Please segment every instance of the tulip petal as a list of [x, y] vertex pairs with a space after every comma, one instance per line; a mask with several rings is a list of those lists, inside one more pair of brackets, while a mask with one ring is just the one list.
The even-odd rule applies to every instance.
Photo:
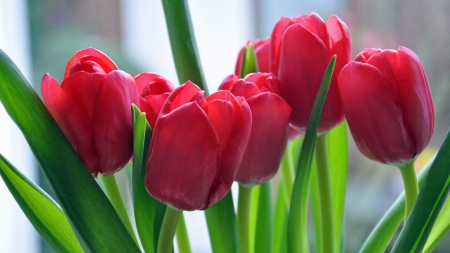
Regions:
[[330, 56], [335, 54], [337, 55], [335, 68], [334, 73], [337, 77], [342, 68], [351, 61], [351, 38], [350, 31], [346, 24], [338, 17], [336, 15], [332, 15], [329, 19], [327, 25], [327, 29], [330, 36], [331, 42], [331, 52]]
[[257, 40], [254, 45], [255, 45], [255, 52], [257, 59], [259, 72], [270, 72], [270, 37], [261, 40]]
[[[329, 60], [326, 45], [321, 41], [319, 37], [312, 33], [304, 27], [298, 24], [292, 24], [286, 31], [283, 38], [280, 59], [279, 73], [278, 77], [281, 82], [280, 93], [282, 98], [292, 107], [292, 111], [290, 119], [290, 123], [299, 129], [305, 129], [313, 103]], [[328, 96], [325, 104], [324, 113], [327, 113], [327, 103], [331, 96]], [[302, 42], [302, 46], [299, 46], [299, 42]], [[312, 59], [307, 61], [304, 59]]]
[[396, 85], [397, 95], [402, 108], [406, 108], [403, 111], [403, 121], [415, 143], [416, 153], [418, 154], [425, 148], [432, 136], [434, 128], [435, 115], [433, 103], [429, 86], [425, 72], [420, 61], [415, 53], [409, 49], [404, 47], [399, 47], [397, 61], [397, 68], [398, 72]]
[[275, 175], [277, 171], [286, 146], [288, 136], [287, 135], [289, 117], [291, 112], [290, 106], [279, 96], [273, 93], [268, 92], [264, 92], [247, 100], [252, 113], [252, 128], [248, 144], [235, 180], [242, 184], [262, 183], [267, 181]]
[[159, 74], [148, 72], [142, 72], [142, 73], [136, 76], [135, 79], [136, 85], [138, 92], [139, 95], [142, 95], [143, 89], [150, 85], [150, 89], [152, 94], [160, 94], [173, 91], [175, 87], [174, 86], [173, 84]]
[[154, 129], [155, 124], [160, 111], [169, 94], [168, 93], [157, 95], [150, 95], [140, 99], [140, 110], [146, 113], [146, 117], [152, 129]]
[[172, 92], [171, 93], [167, 99], [167, 101], [163, 106], [161, 109], [160, 116], [167, 114], [182, 105], [192, 100], [193, 97], [201, 95], [202, 97], [204, 92], [201, 89], [190, 81], [187, 81], [186, 83], [178, 87]]
[[73, 66], [74, 65], [80, 60], [92, 60], [101, 66], [103, 70], [107, 73], [111, 72], [109, 71], [117, 70], [118, 68], [112, 60], [106, 55], [100, 51], [94, 48], [86, 48], [75, 53], [69, 60], [66, 66], [66, 68], [63, 79], [65, 79], [70, 75], [70, 71]]
[[[220, 173], [210, 191], [210, 198], [204, 209], [216, 203], [223, 198], [230, 189], [237, 172], [247, 145], [250, 134], [252, 123], [252, 119], [250, 107], [243, 97], [236, 97], [232, 103], [236, 104], [234, 112], [235, 112], [235, 117], [229, 139], [225, 148], [222, 153], [222, 156], [220, 162]], [[235, 98], [231, 93], [223, 91], [221, 96], [228, 94]]]
[[283, 37], [285, 31], [290, 25], [294, 23], [294, 20], [290, 18], [286, 17], [281, 17], [281, 19], [277, 22], [271, 35], [271, 43], [270, 48], [271, 46], [271, 72], [278, 76], [280, 57], [281, 45]]
[[295, 19], [296, 22], [303, 26], [312, 33], [319, 37], [322, 42], [324, 43], [328, 50], [329, 47], [330, 49], [330, 40], [328, 32], [327, 27], [324, 21], [319, 15], [315, 13], [311, 13], [311, 15], [302, 15], [296, 18]]
[[216, 169], [218, 166], [218, 151], [221, 146], [213, 126], [207, 116], [197, 103], [191, 102], [179, 107], [167, 115], [162, 116], [158, 119], [153, 135], [149, 152], [149, 158], [147, 162], [146, 183], [147, 190], [156, 199], [162, 202], [180, 209], [187, 210], [193, 210], [203, 208], [208, 199], [210, 190], [217, 173]]
[[100, 74], [93, 74], [82, 71], [80, 72], [76, 72], [70, 75], [70, 76], [63, 80], [61, 87], [68, 96], [72, 99], [76, 101], [78, 106], [81, 106], [82, 110], [86, 112], [92, 120], [94, 112], [94, 109], [96, 105], [96, 98], [98, 90], [102, 81], [105, 76]]
[[98, 155], [93, 142], [93, 131], [90, 116], [84, 111], [83, 111], [77, 101], [73, 99], [67, 94], [63, 90], [58, 84], [57, 81], [48, 74], [45, 74], [42, 79], [41, 86], [42, 95], [46, 105], [52, 115], [70, 142], [90, 171], [93, 176], [96, 177], [98, 172]]
[[99, 171], [105, 175], [110, 175], [121, 169], [127, 163], [131, 156], [132, 152], [132, 133], [131, 110], [131, 104], [133, 103], [139, 106], [139, 99], [134, 82], [134, 78], [130, 75], [122, 71], [116, 70], [109, 73], [103, 80], [97, 93], [96, 106], [94, 113], [93, 124], [95, 136], [95, 147], [100, 158]]
[[[395, 85], [397, 81], [398, 72], [397, 65], [397, 52], [393, 50], [383, 50], [382, 52], [375, 54], [371, 55], [370, 58], [367, 59], [367, 63], [375, 67], [387, 80], [393, 87], [395, 90]], [[377, 52], [375, 51], [370, 51], [373, 52]]]
[[360, 151], [368, 157], [383, 163], [398, 163], [410, 160], [415, 152], [411, 137], [404, 125], [402, 111], [399, 105], [396, 101], [394, 89], [378, 70], [371, 65], [357, 62], [351, 62], [342, 69], [339, 78], [339, 90], [342, 97], [343, 106], [348, 123], [354, 139]]

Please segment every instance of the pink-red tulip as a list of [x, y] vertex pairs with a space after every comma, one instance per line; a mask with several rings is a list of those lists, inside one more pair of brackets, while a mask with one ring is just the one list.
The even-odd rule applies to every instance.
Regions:
[[339, 90], [342, 97], [344, 111], [353, 137], [360, 151], [369, 158], [383, 163], [396, 164], [411, 160], [425, 148], [432, 136], [435, 120], [433, 103], [427, 79], [421, 63], [416, 54], [406, 47], [399, 47], [398, 51], [374, 49], [366, 49], [357, 56], [355, 60], [343, 68], [339, 76]]
[[77, 52], [68, 62], [61, 86], [48, 73], [42, 77], [41, 89], [44, 101], [52, 115], [93, 176], [97, 176], [97, 174], [110, 175], [121, 169], [129, 160], [132, 154], [132, 138], [131, 103], [139, 105], [139, 100], [133, 76], [117, 69], [116, 65], [106, 55], [95, 49], [89, 48]]
[[280, 94], [289, 104], [292, 108], [290, 123], [299, 130], [304, 130], [307, 125], [312, 106], [326, 68], [332, 56], [337, 55], [336, 64], [327, 97], [325, 103], [319, 128], [319, 132], [330, 130], [344, 119], [337, 83], [337, 77], [340, 71], [351, 59], [351, 42], [349, 28], [336, 15], [331, 16], [326, 24], [316, 13], [309, 15], [304, 15], [294, 18], [283, 17], [277, 23], [271, 35], [271, 71], [281, 80]]
[[246, 185], [263, 183], [270, 179], [276, 174], [287, 143], [289, 118], [291, 111], [290, 106], [278, 95], [279, 91], [279, 81], [272, 73], [254, 73], [246, 76], [245, 79], [240, 79], [234, 74], [227, 77], [219, 87], [219, 90], [229, 90], [236, 96], [243, 96], [247, 101], [252, 113], [252, 127], [249, 141], [235, 180], [240, 183]]
[[206, 97], [196, 85], [189, 81], [183, 85], [177, 88], [170, 94], [162, 108], [153, 133], [147, 160], [146, 185], [148, 191], [156, 200], [183, 210], [205, 209], [216, 203], [225, 196], [230, 189], [235, 177], [250, 135], [251, 123], [251, 113], [248, 105], [243, 97], [235, 97], [228, 91], [220, 91]]
[[240, 51], [238, 55], [238, 56], [235, 69], [235, 74], [240, 77], [240, 74], [242, 66], [242, 58], [243, 52], [245, 47], [247, 47], [251, 44], [253, 44], [258, 64], [259, 72], [270, 72], [270, 37], [269, 37], [265, 39], [261, 39], [254, 41], [249, 40], [244, 47]]
[[169, 81], [163, 77], [155, 73], [143, 72], [135, 77], [136, 84], [138, 92], [140, 96], [140, 110], [146, 113], [146, 117], [150, 125], [153, 129], [162, 106], [171, 92], [175, 89], [174, 85]]

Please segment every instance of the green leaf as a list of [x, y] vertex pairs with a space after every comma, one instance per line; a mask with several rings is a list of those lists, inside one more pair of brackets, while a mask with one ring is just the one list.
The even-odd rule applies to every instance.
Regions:
[[204, 90], [206, 95], [209, 94], [203, 74], [200, 62], [190, 15], [188, 5], [186, 0], [162, 0], [163, 7], [167, 26], [174, 60], [179, 81], [181, 84], [189, 80], [196, 84], [200, 89]]
[[36, 93], [14, 64], [4, 52], [0, 50], [0, 99], [9, 115], [18, 126], [24, 135], [53, 189], [59, 202], [84, 250], [88, 252], [139, 252], [139, 248], [135, 243], [107, 198], [74, 150]]
[[305, 252], [309, 251], [306, 247], [308, 239], [306, 230], [307, 226], [308, 197], [311, 179], [311, 167], [317, 135], [317, 131], [320, 121], [324, 102], [330, 85], [331, 79], [335, 64], [336, 56], [333, 56], [325, 72], [315, 100], [308, 122], [307, 128], [299, 158], [293, 192], [291, 203], [291, 208], [289, 213], [288, 234], [288, 252]]
[[255, 238], [255, 243], [254, 252], [263, 253], [265, 252], [270, 253], [273, 247], [273, 225], [272, 194], [271, 181], [261, 184], [260, 187], [258, 202], [258, 207], [256, 227]]
[[25, 214], [41, 236], [54, 251], [59, 252], [84, 252], [76, 237], [65, 215], [57, 204], [41, 189], [23, 175], [15, 168], [0, 154], [0, 175], [8, 188]]
[[343, 227], [345, 204], [346, 188], [348, 172], [348, 151], [347, 128], [346, 122], [345, 121], [328, 133], [328, 152], [330, 169], [332, 189], [333, 204], [335, 227], [335, 236], [336, 248], [335, 252], [340, 252], [341, 246], [340, 244]]
[[[388, 246], [395, 233], [403, 220], [405, 215], [405, 196], [403, 192], [397, 199], [394, 203], [384, 215], [370, 234], [367, 238], [360, 250], [359, 253], [375, 253], [384, 252]], [[418, 179], [419, 187], [423, 185], [426, 176], [429, 170], [434, 159], [426, 165], [418, 175]]]
[[406, 222], [393, 248], [392, 252], [421, 252], [427, 240], [436, 219], [442, 207], [445, 203], [450, 184], [450, 158], [450, 134], [448, 133], [431, 167], [427, 177], [414, 205], [409, 217]]
[[244, 78], [247, 75], [251, 73], [259, 72], [259, 69], [256, 55], [254, 50], [254, 46], [251, 42], [249, 45], [244, 47], [242, 57], [242, 61], [240, 73], [240, 78]]
[[157, 248], [158, 240], [166, 208], [164, 204], [160, 203], [148, 194], [145, 187], [145, 173], [148, 150], [152, 135], [152, 131], [148, 122], [147, 122], [145, 113], [141, 113], [137, 107], [134, 104], [132, 108], [133, 122], [133, 162], [132, 185], [134, 201], [134, 211], [136, 224], [141, 243], [146, 253], [151, 253], [156, 252]]
[[239, 252], [238, 235], [236, 218], [232, 196], [231, 190], [223, 199], [214, 205], [205, 210], [205, 214], [213, 253], [233, 253]]
[[425, 246], [423, 252], [426, 253], [430, 253], [437, 247], [440, 242], [444, 237], [450, 230], [450, 202], [448, 198], [444, 206], [438, 216]]

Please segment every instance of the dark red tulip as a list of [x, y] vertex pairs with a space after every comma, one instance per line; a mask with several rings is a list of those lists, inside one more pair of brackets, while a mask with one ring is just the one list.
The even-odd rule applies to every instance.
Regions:
[[89, 48], [77, 52], [68, 62], [61, 86], [49, 74], [45, 74], [42, 79], [41, 88], [43, 99], [50, 112], [70, 142], [90, 171], [93, 176], [97, 176], [97, 174], [110, 175], [124, 167], [132, 155], [132, 138], [131, 103], [139, 105], [139, 100], [133, 76], [117, 69], [116, 65], [103, 53], [93, 48]]
[[219, 87], [219, 90], [229, 90], [236, 96], [243, 96], [247, 101], [252, 113], [252, 127], [249, 141], [235, 180], [240, 183], [247, 185], [264, 183], [273, 177], [278, 170], [279, 165], [285, 149], [288, 137], [287, 133], [291, 108], [278, 94], [279, 80], [272, 73], [254, 73], [246, 76], [246, 79], [240, 79], [234, 74], [227, 77]]
[[205, 98], [202, 90], [189, 81], [187, 83], [177, 88], [170, 94], [162, 108], [154, 129], [147, 160], [146, 185], [148, 191], [156, 200], [183, 210], [205, 209], [216, 203], [226, 195], [230, 189], [240, 164], [250, 135], [251, 123], [251, 113], [248, 105], [244, 98], [234, 96], [228, 91], [219, 91]]
[[344, 111], [353, 137], [360, 151], [369, 158], [383, 163], [396, 164], [411, 160], [423, 150], [429, 142], [432, 136], [435, 120], [433, 103], [427, 79], [421, 63], [416, 54], [406, 47], [399, 47], [398, 51], [374, 49], [366, 49], [357, 56], [355, 60], [343, 68], [339, 76], [339, 88], [342, 98]]
[[[254, 41], [249, 40], [244, 47], [248, 47], [252, 43], [254, 48], [258, 64], [259, 72], [270, 72], [270, 37], [269, 37], [265, 39], [261, 39]], [[239, 52], [235, 69], [235, 74], [240, 77], [240, 74], [242, 66], [242, 57], [244, 49], [243, 47]]]
[[153, 129], [162, 106], [169, 95], [175, 88], [173, 84], [169, 81], [163, 77], [155, 73], [143, 72], [135, 77], [135, 80], [138, 92], [140, 96], [140, 110], [146, 113], [146, 117], [150, 125]]
[[271, 71], [281, 80], [280, 94], [289, 104], [292, 108], [290, 123], [299, 130], [305, 130], [316, 95], [326, 68], [332, 56], [337, 55], [336, 63], [327, 97], [325, 103], [319, 128], [319, 132], [328, 131], [342, 121], [344, 117], [337, 85], [337, 77], [340, 71], [351, 59], [351, 42], [349, 29], [336, 15], [330, 16], [327, 25], [318, 15], [314, 13], [310, 15], [304, 15], [294, 18], [283, 17], [277, 23], [271, 35]]

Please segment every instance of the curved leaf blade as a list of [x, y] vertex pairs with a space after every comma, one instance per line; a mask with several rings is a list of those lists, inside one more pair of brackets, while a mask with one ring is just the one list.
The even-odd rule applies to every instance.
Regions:
[[145, 113], [140, 112], [138, 108], [134, 104], [132, 109], [133, 115], [133, 144], [133, 161], [132, 184], [134, 203], [134, 207], [135, 219], [137, 228], [141, 243], [146, 253], [156, 253], [159, 234], [164, 216], [166, 207], [164, 204], [160, 203], [149, 195], [145, 187], [145, 177], [146, 161], [148, 150], [152, 135], [152, 130], [146, 119]]
[[53, 188], [58, 200], [66, 215], [83, 249], [88, 252], [140, 252], [138, 247], [134, 242], [116, 212], [103, 192], [93, 178], [66, 138], [41, 100], [15, 65], [4, 52], [0, 50], [0, 100], [3, 104], [7, 112], [23, 133], [31, 149]]
[[438, 216], [428, 239], [425, 245], [423, 252], [426, 253], [430, 253], [437, 247], [440, 242], [444, 237], [450, 230], [450, 199], [447, 199], [447, 200], [444, 206]]
[[27, 217], [42, 237], [55, 252], [84, 252], [75, 235], [65, 215], [57, 204], [41, 189], [22, 174], [13, 166], [0, 154], [0, 174], [9, 190]]
[[311, 180], [311, 166], [313, 158], [316, 141], [317, 133], [324, 103], [330, 85], [331, 79], [335, 64], [336, 56], [333, 56], [324, 74], [322, 81], [315, 99], [308, 123], [296, 170], [297, 171], [294, 185], [288, 224], [288, 252], [308, 252], [308, 238], [306, 230], [308, 202], [308, 198]]

